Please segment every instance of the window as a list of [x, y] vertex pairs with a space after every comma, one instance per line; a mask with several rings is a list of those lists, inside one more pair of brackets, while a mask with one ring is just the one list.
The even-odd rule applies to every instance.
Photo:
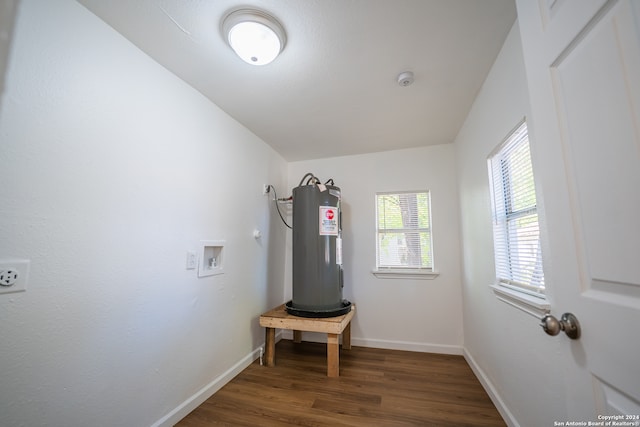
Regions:
[[488, 163], [492, 195], [494, 249], [497, 285], [535, 296], [544, 297], [545, 289], [535, 188], [526, 122], [523, 121], [506, 139], [490, 157]]
[[380, 277], [387, 275], [420, 278], [431, 278], [433, 271], [430, 195], [428, 191], [406, 192], [380, 193], [376, 194], [377, 254], [377, 261], [375, 274]]

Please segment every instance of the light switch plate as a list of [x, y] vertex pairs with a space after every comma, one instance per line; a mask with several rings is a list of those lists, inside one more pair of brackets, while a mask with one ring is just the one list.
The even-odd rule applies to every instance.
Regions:
[[186, 258], [186, 269], [191, 270], [196, 269], [197, 267], [197, 255], [196, 251], [187, 251]]

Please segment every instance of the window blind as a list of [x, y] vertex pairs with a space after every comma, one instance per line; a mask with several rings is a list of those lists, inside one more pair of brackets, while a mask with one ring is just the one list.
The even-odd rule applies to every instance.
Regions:
[[388, 193], [380, 193], [376, 195], [377, 207], [377, 269], [433, 269], [429, 191], [424, 192]]
[[518, 289], [536, 295], [543, 295], [545, 290], [535, 187], [526, 122], [522, 122], [509, 136], [496, 154], [489, 159], [490, 178], [492, 182], [494, 248], [496, 267], [496, 278], [499, 284]]

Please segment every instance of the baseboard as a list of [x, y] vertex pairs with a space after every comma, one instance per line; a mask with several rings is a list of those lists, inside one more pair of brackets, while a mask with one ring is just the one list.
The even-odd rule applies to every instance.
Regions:
[[[419, 352], [458, 355], [463, 355], [465, 359], [486, 391], [499, 412], [509, 427], [519, 427], [518, 423], [501, 398], [492, 383], [468, 351], [461, 346], [386, 340], [353, 338], [351, 340], [352, 345], [366, 347]], [[152, 425], [152, 427], [171, 427], [200, 405], [262, 355], [264, 343], [238, 362]], [[326, 342], [326, 334], [309, 334], [305, 336], [305, 340], [316, 342]], [[283, 338], [292, 339], [292, 332], [287, 330], [279, 330], [275, 338], [276, 342]]]
[[[351, 344], [355, 346], [396, 350], [411, 351], [429, 353], [460, 355], [464, 354], [462, 346], [422, 343], [372, 339], [366, 339], [351, 337]], [[323, 333], [303, 332], [303, 341], [323, 343], [327, 342], [327, 336]], [[289, 330], [282, 330], [282, 338], [287, 339], [293, 339], [293, 333]]]
[[[263, 354], [264, 344], [247, 355], [217, 378], [212, 381], [159, 420], [152, 425], [152, 427], [172, 427], [224, 386], [243, 370], [246, 368]], [[276, 336], [276, 342], [282, 338], [279, 332]]]
[[388, 340], [353, 338], [351, 340], [352, 345], [357, 346], [386, 349], [430, 353], [457, 355], [463, 355], [463, 346], [413, 342]]
[[472, 355], [471, 355], [465, 347], [463, 355], [465, 359], [480, 382], [506, 423], [510, 427], [519, 427], [519, 425], [515, 418], [502, 399], [493, 384], [476, 362]]

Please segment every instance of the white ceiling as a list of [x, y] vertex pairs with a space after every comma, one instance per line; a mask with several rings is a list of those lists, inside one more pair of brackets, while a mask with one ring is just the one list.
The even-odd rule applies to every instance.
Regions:
[[[289, 161], [366, 153], [452, 142], [517, 16], [513, 0], [110, 0], [77, 0], [162, 65], [199, 91], [270, 145]], [[220, 21], [230, 11], [243, 6], [259, 8], [277, 17], [287, 31], [287, 43], [281, 55], [268, 66], [252, 66], [239, 59], [225, 42], [220, 30]], [[409, 87], [398, 86], [397, 75], [407, 69], [415, 73], [415, 82]]]

